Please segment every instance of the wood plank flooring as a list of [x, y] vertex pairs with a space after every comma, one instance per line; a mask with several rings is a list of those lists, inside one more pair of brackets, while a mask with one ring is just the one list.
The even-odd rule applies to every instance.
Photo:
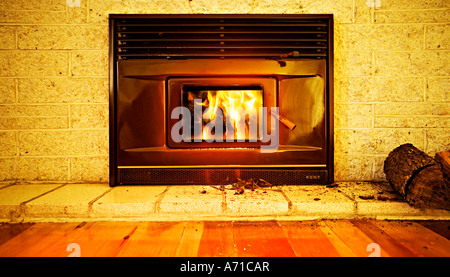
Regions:
[[[183, 222], [94, 222], [70, 223], [0, 224], [0, 257], [66, 257], [70, 255], [78, 255], [84, 257], [261, 257], [365, 257], [378, 254], [382, 257], [450, 257], [449, 227], [450, 221], [429, 222], [360, 220], [322, 220], [301, 222], [283, 221], [271, 221]], [[74, 245], [79, 248], [68, 247]]]

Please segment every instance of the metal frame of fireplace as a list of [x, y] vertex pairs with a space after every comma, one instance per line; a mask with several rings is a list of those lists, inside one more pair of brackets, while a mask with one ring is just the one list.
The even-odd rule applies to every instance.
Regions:
[[[109, 23], [110, 31], [109, 69], [110, 83], [110, 186], [137, 184], [224, 184], [234, 182], [238, 179], [262, 179], [273, 184], [325, 184], [334, 182], [333, 75], [333, 15], [123, 15], [110, 15]], [[295, 133], [280, 124], [279, 147], [275, 153], [261, 153], [258, 148], [229, 144], [224, 146], [188, 148], [184, 147], [173, 147], [168, 134], [174, 122], [170, 117], [170, 111], [178, 102], [174, 102], [183, 86], [195, 86], [199, 85], [236, 87], [261, 86], [264, 90], [264, 107], [279, 107], [280, 114], [292, 119], [298, 124]], [[302, 110], [305, 115], [300, 117], [297, 110]], [[188, 146], [194, 143], [184, 143]]]

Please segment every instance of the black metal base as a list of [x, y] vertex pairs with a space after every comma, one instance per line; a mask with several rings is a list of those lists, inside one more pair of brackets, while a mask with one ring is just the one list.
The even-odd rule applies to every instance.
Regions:
[[313, 184], [328, 184], [328, 171], [321, 169], [305, 169], [307, 170], [280, 169], [189, 169], [129, 168], [118, 169], [118, 185], [146, 184], [161, 185], [221, 185], [230, 184], [237, 181], [238, 178], [245, 180], [253, 179], [254, 180], [262, 179], [274, 185], [290, 185]]

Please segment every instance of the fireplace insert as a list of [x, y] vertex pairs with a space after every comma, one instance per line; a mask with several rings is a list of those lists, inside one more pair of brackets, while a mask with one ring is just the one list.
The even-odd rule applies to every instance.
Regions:
[[228, 184], [240, 179], [262, 179], [272, 184], [326, 184], [334, 181], [333, 164], [333, 15], [110, 15], [110, 185], [145, 184]]

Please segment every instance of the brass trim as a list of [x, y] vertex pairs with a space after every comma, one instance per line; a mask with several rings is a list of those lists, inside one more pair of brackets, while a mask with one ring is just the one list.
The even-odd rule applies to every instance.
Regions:
[[177, 165], [169, 166], [119, 166], [116, 168], [121, 169], [126, 169], [153, 168], [235, 168], [239, 167], [250, 168], [252, 167], [257, 168], [273, 168], [273, 167], [277, 168], [294, 167], [298, 168], [313, 167], [326, 167], [326, 165], [322, 164], [319, 164], [315, 165], [197, 165], [175, 166]]

